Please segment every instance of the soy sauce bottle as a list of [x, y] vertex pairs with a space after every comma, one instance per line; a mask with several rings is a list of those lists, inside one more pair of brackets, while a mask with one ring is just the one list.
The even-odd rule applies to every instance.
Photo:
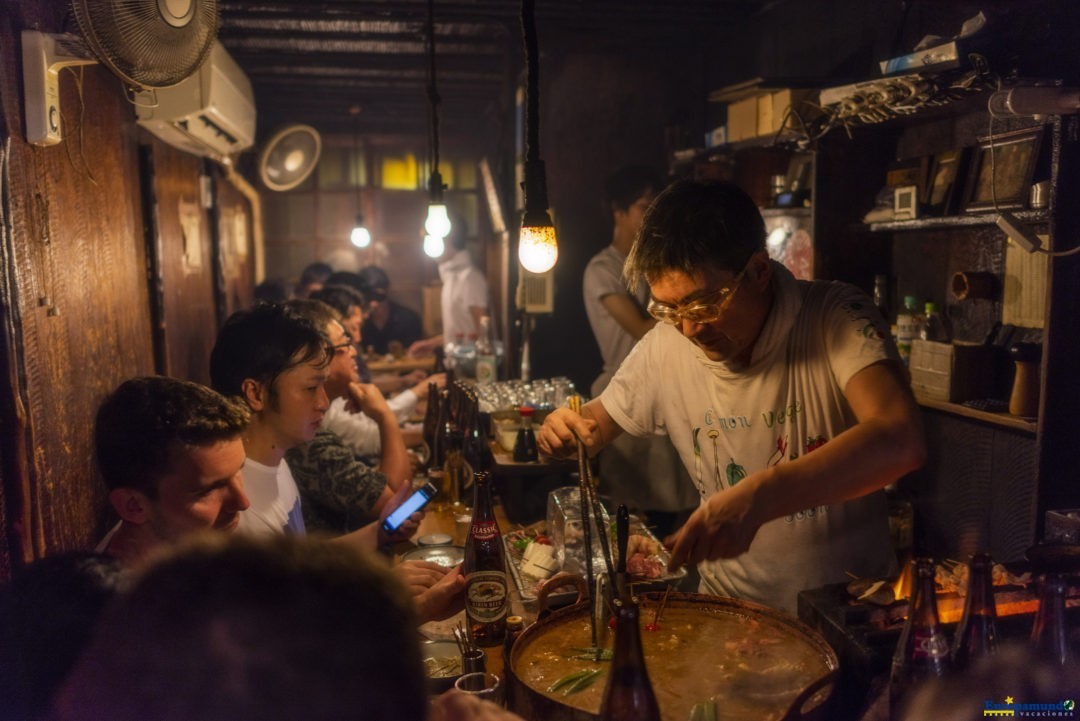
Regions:
[[469, 637], [476, 646], [495, 646], [503, 643], [506, 632], [506, 620], [509, 609], [509, 599], [504, 550], [500, 529], [493, 513], [490, 486], [491, 478], [489, 472], [481, 471], [474, 474], [474, 492], [472, 526], [466, 540], [463, 569], [466, 580], [466, 611]]
[[518, 430], [513, 450], [513, 461], [518, 462], [535, 462], [539, 461], [538, 450], [534, 430], [532, 424], [533, 408], [529, 406], [521, 406], [519, 410], [521, 425]]
[[639, 607], [629, 592], [614, 601], [614, 617], [615, 621], [613, 657], [599, 715], [600, 721], [660, 721], [660, 710], [646, 669], [639, 625]]
[[929, 558], [918, 558], [913, 561], [912, 574], [914, 591], [908, 614], [893, 658], [889, 684], [890, 717], [896, 719], [903, 718], [902, 709], [908, 698], [912, 689], [928, 679], [945, 675], [950, 669], [949, 642], [939, 621], [936, 602], [934, 561]]
[[994, 597], [992, 577], [993, 561], [988, 553], [976, 553], [969, 562], [968, 586], [963, 615], [957, 628], [952, 655], [952, 666], [958, 671], [967, 668], [980, 657], [994, 653], [996, 649], [997, 636], [996, 631], [996, 607]]

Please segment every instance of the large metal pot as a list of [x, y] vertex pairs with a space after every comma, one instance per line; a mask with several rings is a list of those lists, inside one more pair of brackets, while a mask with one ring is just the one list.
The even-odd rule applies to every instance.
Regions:
[[[723, 597], [677, 592], [670, 592], [666, 609], [680, 608], [700, 617], [702, 624], [709, 623], [709, 619], [730, 614], [740, 620], [750, 641], [756, 634], [769, 635], [770, 639], [780, 636], [784, 645], [779, 648], [794, 655], [811, 654], [824, 670], [818, 678], [808, 682], [792, 698], [791, 694], [778, 698], [775, 711], [762, 715], [759, 711], [745, 721], [761, 721], [765, 718], [787, 721], [814, 721], [827, 718], [828, 706], [839, 666], [836, 654], [820, 635], [787, 614], [754, 603]], [[588, 620], [589, 608], [585, 595], [585, 582], [568, 574], [558, 574], [539, 593], [540, 618], [516, 639], [505, 670], [510, 708], [530, 721], [597, 721], [598, 715], [561, 701], [531, 686], [525, 681], [532, 645], [545, 634], [566, 632], [566, 625], [580, 625]], [[552, 612], [546, 610], [546, 592], [570, 582], [579, 588], [579, 603]], [[662, 597], [662, 592], [642, 593], [642, 625], [646, 623]], [[687, 715], [681, 710], [670, 711], [665, 709], [663, 694], [658, 692], [665, 721], [685, 721]], [[650, 676], [656, 689], [664, 682], [664, 674], [650, 667]], [[726, 711], [724, 698], [716, 697], [717, 706]], [[715, 654], [728, 653], [723, 649], [716, 649]], [[587, 636], [580, 645], [590, 645]], [[722, 719], [735, 718], [721, 713]], [[645, 664], [652, 665], [648, 655]]]

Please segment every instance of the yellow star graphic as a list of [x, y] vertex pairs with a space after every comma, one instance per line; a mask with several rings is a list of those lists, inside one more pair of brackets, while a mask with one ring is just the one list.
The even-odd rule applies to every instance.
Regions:
[[1014, 703], [1014, 700], [1012, 696], [1007, 696], [1005, 699], [1005, 704], [1006, 704], [1010, 705]]

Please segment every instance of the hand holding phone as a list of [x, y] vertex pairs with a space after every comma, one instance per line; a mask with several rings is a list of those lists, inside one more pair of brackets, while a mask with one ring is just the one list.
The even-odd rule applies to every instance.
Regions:
[[392, 534], [399, 529], [411, 515], [424, 507], [437, 493], [437, 488], [429, 482], [409, 496], [402, 504], [386, 517], [382, 525], [383, 530], [388, 534]]

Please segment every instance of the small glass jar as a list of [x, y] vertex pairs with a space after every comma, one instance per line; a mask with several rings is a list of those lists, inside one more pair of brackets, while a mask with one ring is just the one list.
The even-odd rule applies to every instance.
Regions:
[[523, 406], [519, 408], [521, 420], [513, 450], [513, 461], [518, 462], [535, 462], [539, 460], [534, 430], [532, 426], [533, 407]]

